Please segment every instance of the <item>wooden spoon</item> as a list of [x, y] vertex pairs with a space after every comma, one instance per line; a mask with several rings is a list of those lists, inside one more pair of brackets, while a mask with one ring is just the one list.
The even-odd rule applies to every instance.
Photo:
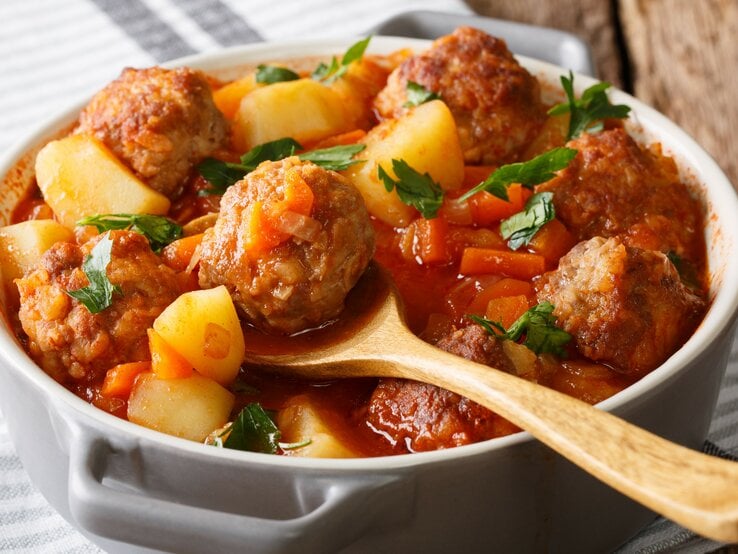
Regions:
[[522, 428], [583, 469], [632, 499], [701, 535], [723, 542], [738, 542], [738, 464], [703, 454], [675, 444], [576, 399], [485, 365], [475, 363], [438, 349], [415, 336], [406, 326], [400, 297], [390, 277], [385, 270], [376, 266], [369, 269], [370, 282], [379, 292], [377, 308], [362, 327], [339, 341], [297, 354], [267, 355], [247, 353], [248, 364], [286, 375], [315, 379], [329, 379], [355, 377], [393, 377], [410, 379], [436, 385], [469, 398], [495, 412]]

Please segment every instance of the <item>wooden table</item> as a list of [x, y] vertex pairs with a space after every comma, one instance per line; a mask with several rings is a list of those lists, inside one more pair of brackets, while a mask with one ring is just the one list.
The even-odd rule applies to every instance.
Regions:
[[738, 190], [738, 0], [517, 0], [510, 2], [499, 0], [465, 0], [473, 9], [482, 15], [557, 28], [581, 36], [592, 48], [599, 77], [629, 92], [674, 120], [712, 155]]

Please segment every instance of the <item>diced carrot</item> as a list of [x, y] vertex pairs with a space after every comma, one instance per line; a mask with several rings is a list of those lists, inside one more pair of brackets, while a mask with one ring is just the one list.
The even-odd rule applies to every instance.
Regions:
[[119, 364], [107, 371], [100, 392], [104, 397], [114, 397], [127, 398], [130, 394], [134, 381], [138, 374], [151, 370], [151, 362], [147, 361], [139, 361]]
[[545, 269], [545, 257], [535, 254], [472, 247], [468, 247], [463, 251], [460, 267], [460, 273], [465, 275], [491, 273], [527, 280], [541, 274]]
[[530, 249], [536, 253], [541, 255], [550, 263], [555, 263], [575, 245], [575, 238], [558, 219], [553, 219], [544, 225], [532, 238], [529, 244]]
[[227, 119], [233, 119], [240, 106], [241, 101], [245, 95], [260, 86], [256, 83], [254, 73], [247, 76], [227, 84], [213, 92], [213, 99], [216, 106], [224, 115]]
[[529, 309], [529, 301], [527, 296], [523, 295], [517, 295], [515, 296], [506, 296], [495, 298], [489, 301], [485, 315], [489, 320], [501, 323], [506, 330], [524, 313]]
[[262, 252], [273, 248], [287, 239], [290, 236], [274, 228], [271, 223], [271, 219], [266, 213], [262, 202], [256, 201], [251, 204], [246, 211], [246, 216], [248, 220], [247, 227], [247, 232], [245, 238], [245, 245], [247, 249], [253, 252]]
[[291, 211], [305, 215], [310, 215], [314, 199], [314, 195], [312, 190], [302, 177], [298, 170], [294, 168], [286, 172], [285, 177], [284, 200], [276, 204], [277, 206], [276, 211], [280, 212], [285, 211]]
[[462, 190], [468, 190], [484, 181], [497, 168], [494, 166], [464, 166], [464, 177], [462, 183]]
[[500, 221], [513, 215], [523, 210], [527, 199], [528, 195], [524, 194], [524, 188], [519, 184], [515, 183], [507, 187], [508, 201], [503, 200], [487, 192], [481, 192], [476, 194], [469, 199], [472, 212], [472, 217], [475, 224], [483, 226], [487, 226]]
[[479, 315], [485, 313], [491, 300], [503, 297], [509, 297], [522, 295], [527, 297], [531, 297], [533, 293], [533, 287], [529, 282], [505, 277], [484, 288], [474, 299], [469, 306], [468, 311], [470, 313]]
[[442, 263], [447, 261], [446, 239], [448, 226], [445, 220], [441, 218], [428, 219], [418, 218], [410, 224], [414, 227], [414, 234], [413, 249], [415, 256], [419, 257], [424, 264], [438, 263]]
[[188, 266], [195, 251], [202, 241], [203, 233], [199, 234], [183, 237], [174, 241], [162, 249], [161, 254], [162, 259], [165, 264], [176, 271], [184, 271]]
[[167, 379], [186, 378], [191, 376], [194, 370], [191, 364], [178, 352], [171, 346], [153, 329], [147, 329], [149, 341], [149, 346], [152, 358], [151, 363], [151, 368], [158, 379]]
[[331, 136], [321, 140], [312, 145], [311, 149], [320, 149], [353, 144], [357, 143], [366, 135], [366, 131], [362, 129], [356, 129], [354, 130]]

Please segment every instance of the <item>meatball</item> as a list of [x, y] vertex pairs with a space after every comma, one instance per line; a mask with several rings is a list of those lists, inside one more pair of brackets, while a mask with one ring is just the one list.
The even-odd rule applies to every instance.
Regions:
[[469, 163], [498, 164], [515, 160], [527, 144], [537, 136], [546, 117], [546, 110], [541, 100], [539, 83], [515, 59], [502, 40], [470, 27], [460, 27], [451, 34], [435, 41], [429, 50], [409, 58], [393, 71], [386, 86], [375, 99], [375, 108], [380, 115], [386, 118], [397, 117], [403, 113], [407, 99], [406, 88], [409, 81], [417, 83], [429, 90], [439, 94], [454, 115], [465, 160]]
[[560, 261], [558, 269], [543, 275], [536, 284], [538, 300], [552, 302], [559, 325], [574, 337], [578, 350], [589, 359], [609, 364], [621, 372], [637, 375], [650, 371], [666, 360], [691, 333], [699, 322], [705, 310], [705, 302], [683, 285], [674, 266], [663, 253], [628, 246], [619, 238], [596, 237], [577, 245]]
[[621, 127], [596, 134], [584, 134], [567, 145], [579, 151], [573, 161], [552, 180], [537, 187], [537, 191], [554, 191], [553, 200], [557, 216], [580, 241], [597, 236], [610, 237], [620, 235], [626, 244], [645, 249], [672, 252], [687, 260], [699, 265], [704, 255], [704, 240], [702, 232], [702, 213], [698, 202], [691, 197], [685, 185], [681, 183], [673, 160], [662, 156], [658, 150], [648, 150], [641, 147]]
[[[371, 427], [388, 439], [396, 452], [413, 451], [426, 451], [463, 445], [499, 436], [506, 423], [497, 415], [469, 399], [436, 386], [414, 381], [388, 378], [381, 380], [370, 398], [366, 419]], [[502, 342], [489, 335], [480, 325], [472, 325], [453, 331], [436, 344], [439, 348], [479, 363], [485, 364], [511, 372], [515, 370], [502, 349]]]
[[120, 77], [95, 95], [82, 112], [76, 132], [91, 134], [101, 141], [139, 177], [152, 188], [172, 199], [179, 194], [192, 167], [225, 143], [228, 129], [226, 121], [214, 104], [210, 87], [204, 75], [197, 71], [188, 68], [168, 69], [154, 67], [141, 70], [126, 68]]
[[[206, 231], [201, 246], [199, 281], [203, 288], [225, 285], [229, 290], [237, 307], [251, 324], [265, 331], [288, 334], [320, 325], [338, 315], [343, 307], [345, 297], [365, 270], [374, 253], [374, 233], [361, 193], [339, 174], [292, 157], [278, 162], [265, 162], [243, 179], [229, 188], [222, 198], [220, 213], [214, 227]], [[288, 181], [296, 180], [311, 190], [313, 199], [309, 217], [297, 217], [298, 223], [306, 226], [284, 234], [278, 243], [267, 249], [255, 249], [249, 240], [259, 214], [285, 200]]]
[[88, 383], [97, 382], [104, 377], [106, 371], [117, 364], [150, 359], [147, 331], [157, 316], [178, 296], [179, 286], [174, 272], [162, 263], [152, 251], [146, 238], [132, 231], [110, 231], [109, 235], [113, 241], [110, 262], [107, 268], [107, 275], [111, 283], [119, 287], [119, 292], [114, 293], [112, 305], [98, 313], [92, 313], [82, 304], [68, 295], [68, 291], [88, 286], [89, 282], [81, 267], [85, 258], [104, 235], [99, 235], [80, 246], [73, 243], [57, 243], [44, 254], [38, 267], [23, 278], [16, 281], [20, 294], [19, 319], [28, 338], [28, 348], [31, 355], [44, 370], [61, 383]]

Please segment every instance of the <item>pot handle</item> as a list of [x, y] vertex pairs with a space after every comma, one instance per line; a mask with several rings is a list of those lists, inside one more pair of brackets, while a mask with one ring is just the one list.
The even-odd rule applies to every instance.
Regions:
[[[339, 550], [367, 533], [389, 525], [397, 525], [410, 518], [414, 495], [412, 479], [401, 475], [362, 476], [355, 479], [343, 479], [328, 486], [321, 503], [311, 511], [292, 519], [269, 519], [204, 508], [145, 495], [124, 484], [116, 474], [117, 487], [108, 486], [103, 480], [108, 457], [113, 451], [112, 445], [100, 437], [90, 437], [83, 433], [76, 433], [70, 451], [68, 499], [72, 516], [81, 528], [100, 537], [167, 551], [202, 553], [209, 552], [244, 551], [265, 553], [312, 552], [331, 552]], [[124, 469], [115, 473], [127, 474]]]

